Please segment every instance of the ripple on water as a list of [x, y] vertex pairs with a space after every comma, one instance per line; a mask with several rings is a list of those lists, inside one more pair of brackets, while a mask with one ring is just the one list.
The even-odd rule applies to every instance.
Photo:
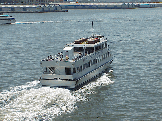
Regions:
[[1, 119], [4, 120], [37, 120], [46, 119], [48, 120], [53, 119], [57, 116], [62, 114], [69, 113], [73, 112], [77, 107], [74, 103], [81, 101], [87, 101], [86, 96], [90, 94], [94, 94], [96, 92], [91, 90], [93, 89], [93, 88], [101, 86], [105, 86], [110, 84], [113, 83], [107, 76], [109, 76], [107, 74], [103, 74], [100, 78], [96, 79], [98, 80], [87, 85], [86, 85], [80, 89], [75, 91], [71, 91], [67, 89], [59, 88], [41, 87], [39, 83], [39, 81], [35, 81], [27, 83], [26, 85], [18, 86], [10, 88], [11, 89], [7, 91], [7, 90], [0, 93], [0, 111]]

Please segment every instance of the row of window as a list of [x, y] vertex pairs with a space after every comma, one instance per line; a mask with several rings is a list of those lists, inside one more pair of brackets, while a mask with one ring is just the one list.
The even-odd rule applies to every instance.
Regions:
[[80, 72], [87, 68], [88, 68], [93, 65], [98, 63], [110, 56], [110, 53], [108, 52], [104, 54], [105, 55], [100, 56], [95, 59], [89, 61], [89, 62], [82, 65], [76, 68], [73, 68], [73, 73]]
[[[102, 44], [95, 47], [95, 51], [97, 51], [104, 48], [107, 48], [107, 43], [106, 42]], [[86, 47], [85, 52], [89, 52], [87, 54], [93, 53], [94, 51], [94, 47]], [[74, 50], [74, 52], [83, 52], [84, 50], [84, 48], [82, 47], [75, 47]]]
[[[94, 59], [89, 61], [90, 62], [85, 63], [82, 65], [75, 68], [74, 67], [72, 71], [71, 68], [69, 68], [65, 67], [65, 74], [67, 75], [71, 75], [73, 73], [79, 72], [78, 73], [86, 69], [87, 68], [91, 67], [91, 66], [100, 62], [110, 56], [110, 53], [108, 52], [104, 54], [103, 55], [98, 57]], [[48, 70], [48, 72], [53, 73], [55, 73], [55, 67], [49, 67]], [[44, 73], [47, 73], [47, 66], [44, 71]]]

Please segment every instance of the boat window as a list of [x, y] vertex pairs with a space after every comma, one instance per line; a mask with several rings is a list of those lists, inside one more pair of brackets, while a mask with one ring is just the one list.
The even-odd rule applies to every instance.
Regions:
[[69, 68], [65, 67], [65, 74], [67, 75], [71, 75], [71, 68]]
[[95, 50], [97, 51], [101, 49], [101, 45], [97, 46], [96, 46]]
[[110, 56], [110, 53], [108, 51], [108, 56]]
[[74, 47], [74, 52], [82, 52], [83, 51], [83, 47]]
[[96, 64], [97, 63], [97, 59], [93, 59], [93, 64]]
[[80, 71], [82, 71], [82, 66], [80, 66]]
[[[95, 52], [94, 51], [94, 47], [86, 47], [85, 52], [88, 54]], [[88, 52], [89, 53], [87, 53], [87, 52]]]
[[100, 43], [99, 49], [101, 49], [102, 45]]
[[76, 73], [76, 69], [74, 67], [73, 69], [73, 73]]
[[88, 67], [90, 67], [90, 60], [88, 63]]

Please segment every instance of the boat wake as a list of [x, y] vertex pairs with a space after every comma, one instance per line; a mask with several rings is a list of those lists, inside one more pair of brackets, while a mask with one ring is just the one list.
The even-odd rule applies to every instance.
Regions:
[[86, 91], [88, 95], [90, 93], [94, 93], [96, 92], [92, 91], [93, 89], [100, 86], [104, 86], [114, 83], [114, 81], [112, 81], [108, 78], [109, 74], [103, 73], [103, 74], [99, 79], [98, 77], [97, 81], [91, 82], [87, 85], [83, 86], [82, 88], [77, 91], [79, 92], [83, 93], [82, 92], [86, 93]]
[[[12, 23], [10, 24], [32, 24], [45, 23], [59, 23], [70, 22], [74, 21], [72, 22], [88, 22], [90, 21], [77, 20], [65, 20], [63, 21], [33, 21], [25, 22], [27, 21], [22, 22], [18, 22]], [[97, 20], [99, 21], [94, 21], [97, 22], [101, 22], [101, 20]]]
[[38, 21], [34, 22], [16, 22], [11, 24], [31, 24], [44, 23], [53, 23], [55, 21]]
[[107, 74], [104, 74], [96, 81], [88, 84], [80, 89], [75, 91], [71, 91], [67, 89], [59, 88], [42, 87], [39, 82], [40, 81], [35, 81], [24, 84], [26, 85], [18, 86], [14, 87], [0, 93], [0, 120], [51, 120], [60, 115], [73, 112], [77, 107], [75, 104], [80, 101], [87, 101], [87, 94], [94, 93], [95, 93], [92, 89], [98, 86], [105, 86], [110, 84], [113, 83], [107, 76]]
[[25, 120], [23, 119], [32, 120], [38, 120], [36, 119], [43, 120], [53, 118], [57, 116], [63, 114], [61, 113], [71, 112], [76, 108], [75, 105], [75, 103], [77, 99], [78, 98], [72, 95], [71, 95], [70, 91], [66, 89], [56, 88], [44, 87], [40, 87], [39, 85], [39, 81], [34, 81], [30, 83], [28, 83], [25, 85], [12, 88], [8, 91], [5, 91], [0, 94], [0, 115], [2, 115], [3, 119], [0, 119], [1, 120]]

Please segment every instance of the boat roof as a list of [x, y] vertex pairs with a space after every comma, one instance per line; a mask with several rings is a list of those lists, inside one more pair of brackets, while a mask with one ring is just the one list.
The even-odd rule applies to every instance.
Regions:
[[66, 47], [62, 50], [72, 50], [74, 48], [72, 47]]
[[[75, 43], [75, 42], [67, 44], [66, 45], [65, 47], [92, 47], [97, 46], [104, 42], [106, 42], [108, 41], [104, 39], [100, 39], [100, 42], [97, 42], [89, 44], [84, 42], [82, 43]], [[89, 40], [96, 38], [102, 38], [105, 36], [99, 35], [93, 35], [92, 37], [88, 38], [80, 38], [79, 40], [82, 40], [87, 39], [85, 40], [91, 39]], [[77, 41], [78, 41], [78, 40], [74, 40]]]
[[9, 15], [0, 15], [0, 17], [9, 17]]

